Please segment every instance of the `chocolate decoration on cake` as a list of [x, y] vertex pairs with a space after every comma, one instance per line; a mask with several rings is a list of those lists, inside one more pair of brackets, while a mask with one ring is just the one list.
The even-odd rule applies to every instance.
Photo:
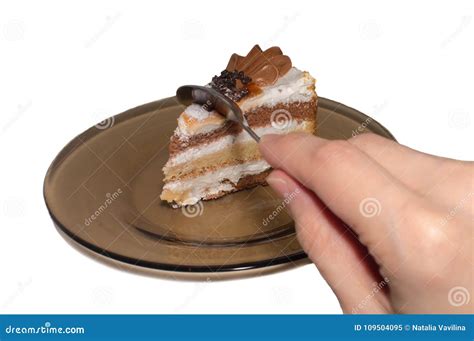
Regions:
[[239, 55], [234, 53], [231, 57], [226, 68], [227, 71], [243, 71], [245, 75], [251, 78], [253, 82], [262, 87], [275, 84], [277, 80], [291, 69], [292, 65], [291, 59], [287, 56], [283, 54], [280, 48], [276, 46], [270, 48], [264, 51], [256, 44], [245, 57]]
[[245, 75], [243, 71], [233, 71], [223, 70], [219, 76], [214, 76], [210, 84], [211, 87], [220, 92], [235, 102], [239, 101], [239, 100], [248, 95], [249, 91], [246, 85], [251, 82], [251, 78]]

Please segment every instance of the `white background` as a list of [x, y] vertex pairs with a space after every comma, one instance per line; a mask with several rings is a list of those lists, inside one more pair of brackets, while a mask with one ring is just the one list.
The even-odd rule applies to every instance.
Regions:
[[71, 138], [104, 118], [141, 104], [173, 95], [177, 86], [187, 83], [204, 83], [224, 68], [231, 53], [245, 54], [256, 42], [265, 48], [278, 44], [297, 67], [308, 70], [316, 77], [318, 94], [342, 102], [372, 116], [386, 126], [400, 142], [427, 152], [460, 159], [473, 159], [473, 55], [474, 30], [472, 1], [421, 2], [341, 1], [200, 1], [181, 3], [174, 1], [75, 1], [2, 1], [0, 7], [0, 312], [21, 313], [339, 313], [340, 309], [336, 299], [313, 265], [308, 265], [285, 272], [255, 278], [207, 283], [174, 281], [132, 274], [96, 262], [73, 249], [58, 235], [46, 211], [42, 196], [43, 177], [52, 159]]

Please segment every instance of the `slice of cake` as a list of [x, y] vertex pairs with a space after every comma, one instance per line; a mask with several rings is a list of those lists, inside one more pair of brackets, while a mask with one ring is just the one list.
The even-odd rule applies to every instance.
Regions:
[[[220, 114], [205, 105], [192, 104], [185, 109], [178, 119], [178, 126], [170, 140], [169, 151], [169, 159], [163, 169], [165, 178], [161, 198], [175, 207], [194, 204], [201, 200], [216, 199], [229, 193], [263, 184], [270, 171], [270, 166], [260, 155], [257, 143], [237, 123], [225, 120]], [[215, 76], [207, 86], [214, 88], [235, 102], [242, 110], [249, 126], [260, 136], [267, 134], [285, 134], [298, 131], [314, 133], [316, 125], [317, 96], [315, 92], [315, 79], [308, 73], [293, 67], [290, 58], [282, 53], [279, 47], [271, 47], [263, 52], [257, 44], [245, 57], [233, 53], [226, 68], [219, 76]]]

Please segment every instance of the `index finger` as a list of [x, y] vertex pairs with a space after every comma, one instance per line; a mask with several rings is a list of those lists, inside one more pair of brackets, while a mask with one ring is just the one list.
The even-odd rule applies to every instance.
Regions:
[[390, 234], [394, 232], [393, 227], [399, 211], [414, 196], [411, 192], [373, 159], [348, 142], [341, 140], [331, 141], [319, 138], [309, 134], [297, 133], [282, 136], [272, 135], [265, 135], [259, 144], [262, 155], [274, 168], [281, 169], [291, 175], [306, 187], [312, 190], [327, 206], [331, 210], [343, 220], [358, 234], [361, 241], [371, 249], [381, 244], [390, 243]]

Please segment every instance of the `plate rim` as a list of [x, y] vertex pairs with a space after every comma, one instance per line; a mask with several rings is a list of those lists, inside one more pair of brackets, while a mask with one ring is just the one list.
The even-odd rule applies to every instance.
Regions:
[[[97, 129], [92, 126], [73, 138], [60, 150], [51, 163], [46, 172], [43, 183], [43, 198], [49, 214], [54, 224], [69, 240], [90, 251], [101, 256], [136, 267], [169, 272], [186, 273], [202, 273], [206, 274], [213, 273], [238, 272], [275, 266], [298, 261], [308, 257], [306, 253], [302, 250], [289, 255], [280, 256], [275, 258], [250, 262], [226, 264], [219, 266], [214, 265], [210, 266], [182, 265], [170, 264], [137, 259], [102, 249], [102, 248], [79, 237], [57, 219], [48, 203], [47, 192], [47, 183], [52, 174], [54, 167], [70, 154], [75, 149], [80, 146], [77, 142], [83, 140], [80, 138], [85, 136], [89, 139], [100, 134], [103, 130]], [[321, 106], [333, 112], [338, 112], [343, 115], [357, 121], [370, 119], [370, 124], [375, 126], [386, 134], [392, 140], [397, 141], [391, 132], [380, 123], [371, 117], [353, 108], [336, 101], [323, 97], [318, 97], [318, 107]], [[160, 104], [159, 108], [152, 110], [155, 111], [162, 110], [177, 104], [182, 105], [177, 102], [175, 95], [138, 106], [127, 110], [121, 113], [111, 116], [114, 120], [114, 125], [126, 120], [146, 114], [150, 112], [149, 108], [154, 108]], [[296, 232], [287, 236], [296, 238]]]

